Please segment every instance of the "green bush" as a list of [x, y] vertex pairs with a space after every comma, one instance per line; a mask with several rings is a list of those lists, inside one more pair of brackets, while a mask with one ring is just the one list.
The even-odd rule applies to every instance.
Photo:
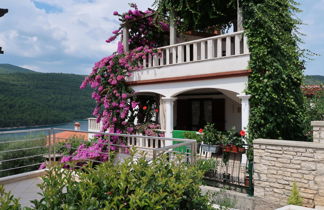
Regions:
[[[174, 161], [168, 162], [166, 157], [161, 157], [150, 162], [143, 157], [136, 160], [130, 158], [121, 163], [114, 165], [112, 161], [108, 161], [94, 168], [90, 167], [75, 171], [69, 170], [62, 170], [60, 166], [53, 167], [43, 179], [43, 183], [40, 186], [42, 193], [42, 199], [33, 201], [36, 209], [120, 209], [212, 209], [207, 195], [202, 195], [199, 187], [201, 183], [203, 172], [197, 169], [197, 167], [182, 163], [180, 159]], [[75, 179], [76, 175], [79, 179]]]
[[21, 209], [21, 205], [19, 204], [19, 200], [15, 198], [14, 197], [10, 192], [5, 192], [4, 188], [1, 184], [0, 186], [0, 206], [1, 210], [17, 210]]
[[205, 173], [205, 172], [209, 172], [208, 171], [216, 169], [217, 165], [218, 164], [216, 159], [199, 159], [198, 161], [197, 159], [196, 165], [197, 169]]
[[299, 191], [296, 183], [294, 182], [292, 186], [292, 189], [291, 194], [288, 199], [288, 204], [293, 205], [303, 206], [302, 205], [302, 203], [303, 201], [299, 193]]
[[[18, 141], [9, 142], [4, 144], [4, 143], [0, 144], [0, 158], [1, 162], [0, 167], [0, 177], [8, 176], [30, 171], [38, 169], [40, 164], [45, 161], [44, 154], [48, 152], [48, 149], [46, 149], [46, 138], [42, 136], [36, 137], [29, 137], [25, 139], [21, 139]], [[16, 160], [6, 161], [10, 159], [14, 159]], [[8, 170], [8, 169], [12, 169], [13, 170]], [[11, 168], [18, 168], [14, 169]], [[9, 151], [12, 150], [12, 152]]]
[[323, 120], [324, 120], [324, 90], [320, 90], [313, 98], [308, 99], [308, 104], [307, 109], [308, 107], [308, 113], [310, 120], [310, 121]]

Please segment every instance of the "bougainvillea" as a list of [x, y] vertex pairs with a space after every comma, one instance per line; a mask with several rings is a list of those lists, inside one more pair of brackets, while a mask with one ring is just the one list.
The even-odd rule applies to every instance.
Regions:
[[[161, 136], [161, 134], [154, 131], [159, 125], [151, 123], [152, 113], [159, 112], [155, 102], [151, 101], [148, 105], [136, 99], [133, 89], [126, 82], [127, 77], [131, 76], [133, 71], [137, 71], [142, 69], [143, 60], [148, 60], [150, 55], [160, 57], [160, 52], [155, 48], [163, 45], [163, 35], [168, 29], [168, 24], [153, 17], [154, 11], [150, 9], [143, 12], [139, 10], [135, 4], [131, 4], [131, 10], [120, 15], [116, 10], [113, 15], [118, 16], [122, 23], [120, 27], [112, 32], [114, 34], [105, 42], [110, 43], [122, 35], [122, 27], [127, 27], [129, 35], [129, 51], [125, 51], [121, 40], [117, 45], [117, 51], [111, 55], [102, 59], [95, 64], [90, 75], [81, 84], [80, 88], [84, 88], [89, 84], [94, 90], [92, 97], [96, 102], [96, 106], [92, 114], [97, 117], [97, 121], [102, 123], [101, 132], [118, 133], [135, 133], [137, 128], [137, 131], [146, 135], [157, 135]], [[109, 140], [103, 135], [96, 137], [96, 140], [92, 142], [90, 146], [83, 144], [79, 145], [76, 151], [69, 155], [65, 156], [60, 161], [64, 163], [74, 161], [82, 165], [86, 159], [94, 159], [100, 161], [107, 161], [109, 158], [109, 151], [118, 149], [114, 146], [107, 147], [107, 143], [122, 145], [126, 144], [122, 137], [112, 136]], [[134, 121], [138, 114], [147, 116], [141, 117], [140, 124], [135, 126]]]
[[144, 12], [139, 10], [135, 4], [131, 4], [132, 9], [125, 13], [120, 14], [116, 11], [112, 14], [117, 15], [122, 23], [120, 28], [112, 32], [114, 34], [105, 42], [109, 43], [113, 41], [122, 34], [122, 27], [127, 27], [129, 30], [129, 51], [125, 53], [123, 43], [118, 41], [118, 49], [113, 55], [106, 57], [96, 63], [89, 77], [85, 79], [81, 86], [83, 89], [88, 83], [94, 90], [92, 97], [96, 100], [97, 104], [92, 114], [97, 117], [97, 122], [101, 121], [103, 126], [101, 131], [108, 131], [112, 133], [134, 133], [134, 120], [139, 108], [132, 88], [127, 85], [126, 78], [131, 76], [132, 72], [144, 68], [141, 64], [143, 60], [147, 60], [149, 56], [159, 56], [160, 52], [154, 49], [162, 44], [163, 40], [162, 33], [168, 30], [168, 25], [162, 21], [159, 21], [152, 16], [154, 11], [150, 9]]

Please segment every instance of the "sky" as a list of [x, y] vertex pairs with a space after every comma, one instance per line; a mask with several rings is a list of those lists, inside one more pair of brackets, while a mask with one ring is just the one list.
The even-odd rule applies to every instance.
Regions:
[[[137, 4], [140, 9], [145, 9], [151, 6], [154, 0], [51, 0], [0, 0], [0, 8], [8, 8], [10, 12], [0, 19], [0, 45], [6, 53], [0, 56], [0, 63], [8, 63], [41, 72], [58, 72], [88, 75], [94, 63], [104, 57], [109, 55], [116, 50], [116, 43], [108, 44], [104, 41], [110, 37], [113, 30], [117, 29], [119, 25], [118, 18], [112, 15], [113, 11], [125, 12], [129, 9], [128, 3], [133, 2]], [[324, 75], [324, 4], [324, 0], [298, 0], [301, 4], [299, 7], [304, 11], [297, 16], [306, 24], [301, 26], [301, 32], [305, 34], [303, 38], [304, 42], [301, 46], [319, 55], [312, 57], [313, 60], [307, 62], [306, 67], [305, 74], [310, 75]]]

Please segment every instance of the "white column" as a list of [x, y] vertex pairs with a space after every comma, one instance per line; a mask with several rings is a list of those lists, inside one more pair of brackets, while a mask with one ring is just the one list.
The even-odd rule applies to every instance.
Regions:
[[249, 104], [249, 99], [251, 96], [252, 95], [247, 95], [244, 93], [241, 94], [236, 96], [239, 97], [241, 100], [241, 129], [247, 131], [249, 120], [250, 107]]
[[[250, 108], [249, 105], [249, 99], [251, 96], [252, 95], [247, 95], [244, 93], [242, 93], [236, 96], [241, 99], [241, 129], [246, 131], [246, 133], [248, 133], [247, 128], [248, 128]], [[247, 161], [247, 157], [245, 153], [244, 155], [243, 153], [241, 163], [243, 165], [245, 165]], [[244, 143], [247, 144], [247, 142]], [[247, 147], [246, 148], [247, 150]]]
[[166, 132], [165, 133], [165, 137], [170, 138], [172, 137], [172, 133], [174, 125], [173, 121], [174, 121], [173, 105], [176, 98], [172, 97], [164, 97], [162, 98], [165, 109], [165, 128]]
[[122, 44], [123, 42], [124, 52], [130, 51], [129, 50], [129, 46], [128, 42], [129, 38], [129, 33], [128, 29], [126, 25], [124, 25], [123, 30], [123, 37]]
[[239, 3], [239, 0], [237, 0], [237, 31], [242, 31], [243, 29], [243, 21], [242, 12], [242, 8]]
[[175, 18], [174, 14], [171, 10], [170, 13], [170, 45], [176, 44], [176, 31]]

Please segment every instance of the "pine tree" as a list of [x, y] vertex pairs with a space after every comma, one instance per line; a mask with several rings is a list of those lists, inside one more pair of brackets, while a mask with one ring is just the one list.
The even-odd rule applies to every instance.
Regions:
[[299, 193], [299, 191], [296, 183], [294, 182], [292, 186], [292, 189], [291, 194], [288, 199], [288, 204], [293, 205], [303, 206], [302, 205], [302, 199]]

